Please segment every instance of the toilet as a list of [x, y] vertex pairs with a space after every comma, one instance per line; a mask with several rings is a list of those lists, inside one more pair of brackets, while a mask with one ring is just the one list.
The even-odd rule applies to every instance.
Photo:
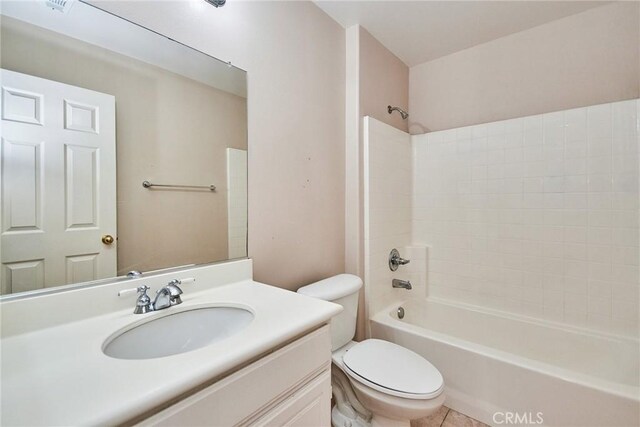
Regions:
[[343, 311], [331, 320], [332, 352], [332, 390], [335, 402], [332, 412], [332, 426], [340, 427], [410, 426], [410, 420], [425, 417], [437, 411], [444, 402], [444, 382], [441, 374], [431, 363], [416, 353], [394, 343], [377, 339], [368, 339], [361, 342], [354, 342], [358, 303], [358, 294], [363, 281], [355, 275], [341, 274], [300, 288], [297, 293], [343, 305]]

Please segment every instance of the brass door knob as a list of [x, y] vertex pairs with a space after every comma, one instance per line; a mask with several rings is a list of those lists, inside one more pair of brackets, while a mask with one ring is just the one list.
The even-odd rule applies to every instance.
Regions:
[[107, 245], [111, 245], [114, 241], [115, 240], [113, 236], [109, 235], [103, 235], [101, 239], [102, 242]]

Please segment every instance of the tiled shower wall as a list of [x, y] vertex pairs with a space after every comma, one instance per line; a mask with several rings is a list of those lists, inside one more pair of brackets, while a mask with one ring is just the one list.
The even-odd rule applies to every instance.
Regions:
[[613, 333], [638, 335], [639, 293], [639, 177], [638, 100], [632, 100], [412, 136], [413, 155], [412, 242], [430, 246], [427, 295]]

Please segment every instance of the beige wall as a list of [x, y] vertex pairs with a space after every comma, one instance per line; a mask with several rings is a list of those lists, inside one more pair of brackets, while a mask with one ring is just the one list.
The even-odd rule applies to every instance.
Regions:
[[359, 67], [360, 75], [360, 109], [362, 117], [369, 116], [404, 131], [408, 131], [408, 122], [402, 119], [399, 113], [395, 112], [390, 115], [387, 109], [388, 105], [397, 106], [407, 111], [409, 102], [409, 68], [398, 58], [361, 26], [360, 31]]
[[304, 284], [344, 271], [344, 96], [345, 86], [344, 29], [310, 2], [251, 2], [229, 1], [223, 8], [217, 9], [203, 1], [179, 2], [101, 1], [96, 3], [110, 11], [247, 70], [248, 74], [249, 204], [249, 256], [254, 258], [255, 280], [295, 290]]
[[596, 8], [431, 61], [411, 68], [410, 73], [410, 132], [415, 134], [596, 104], [639, 97], [640, 61], [640, 2], [622, 2]]
[[[162, 69], [26, 23], [2, 17], [2, 67], [12, 70], [113, 95], [116, 99], [118, 262], [119, 275], [134, 270], [145, 271], [185, 264], [210, 262], [228, 258], [227, 234], [226, 147], [246, 149], [246, 99], [216, 89]], [[217, 193], [194, 191], [150, 191], [140, 186], [143, 179], [160, 183], [215, 184], [218, 188]]]

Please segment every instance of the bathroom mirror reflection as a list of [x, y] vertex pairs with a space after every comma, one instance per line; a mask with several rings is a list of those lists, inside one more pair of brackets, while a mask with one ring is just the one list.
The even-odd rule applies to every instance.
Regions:
[[77, 1], [67, 10], [52, 9], [43, 1], [3, 1], [0, 19], [2, 84], [1, 243], [1, 294], [6, 295], [121, 276], [132, 270], [146, 272], [178, 266], [208, 263], [247, 256], [247, 125], [246, 72], [88, 4]]

